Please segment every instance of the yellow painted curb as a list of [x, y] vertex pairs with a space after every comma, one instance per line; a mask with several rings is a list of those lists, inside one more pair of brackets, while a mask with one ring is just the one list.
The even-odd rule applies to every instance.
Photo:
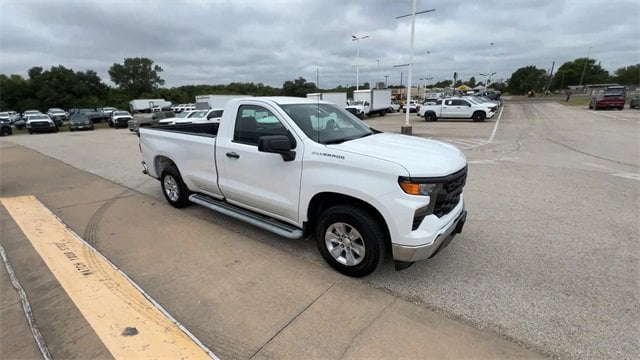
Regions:
[[140, 289], [112, 264], [68, 228], [48, 209], [33, 196], [9, 197], [0, 200], [77, 307], [113, 356], [117, 359], [148, 358], [197, 359], [217, 358], [186, 330], [174, 321], [151, 299], [145, 296]]

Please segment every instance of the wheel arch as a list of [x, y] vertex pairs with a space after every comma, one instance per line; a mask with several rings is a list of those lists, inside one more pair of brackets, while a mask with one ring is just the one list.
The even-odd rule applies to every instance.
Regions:
[[[159, 178], [161, 177], [164, 170], [169, 167], [173, 165], [177, 167], [177, 166], [174, 161], [170, 158], [164, 155], [158, 155], [154, 158], [154, 162], [153, 164], [157, 177]], [[179, 168], [178, 171], [180, 171]]]
[[[350, 205], [361, 209], [366, 212], [375, 219], [377, 223], [381, 225], [385, 241], [388, 243], [386, 245], [390, 244], [390, 234], [389, 229], [385, 220], [381, 213], [373, 206], [369, 203], [360, 199], [348, 195], [331, 192], [324, 192], [314, 195], [312, 198], [307, 209], [307, 221], [304, 228], [305, 230], [305, 235], [313, 233], [317, 220], [322, 212], [331, 207], [339, 204]], [[391, 248], [387, 245], [387, 249]]]

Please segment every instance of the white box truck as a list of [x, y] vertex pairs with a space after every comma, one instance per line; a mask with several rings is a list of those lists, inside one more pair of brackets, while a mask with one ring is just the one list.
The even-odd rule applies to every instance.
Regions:
[[347, 107], [347, 92], [326, 92], [324, 93], [311, 93], [307, 94], [307, 98], [311, 98], [319, 100], [322, 100], [333, 103], [342, 107]]
[[173, 104], [172, 103], [163, 99], [134, 99], [129, 102], [129, 106], [132, 113], [141, 112], [147, 112], [160, 111], [164, 108], [169, 107]]
[[225, 109], [224, 108], [229, 100], [233, 99], [251, 97], [250, 95], [197, 95], [195, 98], [195, 110], [221, 109]]
[[391, 89], [369, 89], [367, 90], [358, 90], [354, 91], [354, 98], [346, 108], [349, 111], [360, 118], [364, 118], [365, 115], [370, 116], [377, 114], [383, 117], [391, 108]]

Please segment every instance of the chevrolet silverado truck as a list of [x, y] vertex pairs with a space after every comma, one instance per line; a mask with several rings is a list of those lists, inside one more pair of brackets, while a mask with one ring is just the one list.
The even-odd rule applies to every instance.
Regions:
[[420, 107], [418, 114], [420, 117], [424, 117], [425, 121], [435, 121], [440, 118], [444, 119], [451, 118], [471, 119], [475, 122], [481, 122], [494, 116], [497, 110], [498, 105], [494, 103], [484, 103], [464, 98], [446, 98], [437, 100], [434, 104], [427, 104]]
[[348, 276], [361, 277], [373, 272], [386, 255], [391, 255], [396, 262], [396, 270], [403, 269], [415, 261], [430, 258], [450, 243], [451, 239], [462, 230], [466, 218], [463, 191], [467, 175], [467, 163], [464, 154], [452, 145], [422, 138], [376, 131], [336, 104], [312, 99], [284, 97], [254, 97], [229, 100], [219, 123], [181, 124], [139, 128], [139, 136], [143, 173], [159, 180], [164, 196], [170, 205], [180, 209], [194, 203], [290, 239], [313, 235], [320, 253], [330, 266]]

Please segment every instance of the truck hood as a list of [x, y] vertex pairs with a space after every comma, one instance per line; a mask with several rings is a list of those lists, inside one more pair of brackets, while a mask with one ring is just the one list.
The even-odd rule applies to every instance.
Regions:
[[393, 162], [405, 168], [411, 177], [432, 177], [445, 176], [463, 168], [467, 163], [466, 158], [460, 149], [447, 143], [411, 136], [387, 133], [379, 133], [373, 135], [335, 145], [328, 145], [328, 149], [334, 149]]

